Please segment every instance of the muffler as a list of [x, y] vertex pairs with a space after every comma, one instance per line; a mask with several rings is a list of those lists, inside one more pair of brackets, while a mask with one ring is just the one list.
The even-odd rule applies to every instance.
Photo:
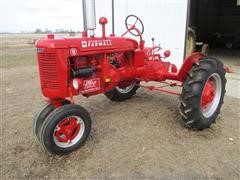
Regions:
[[83, 19], [84, 27], [84, 31], [87, 31], [88, 29], [90, 37], [94, 37], [95, 33], [94, 31], [96, 28], [96, 19], [95, 4], [95, 0], [82, 0], [83, 12]]

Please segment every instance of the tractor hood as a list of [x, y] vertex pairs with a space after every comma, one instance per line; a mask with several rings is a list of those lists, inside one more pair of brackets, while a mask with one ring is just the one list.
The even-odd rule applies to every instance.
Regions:
[[138, 44], [137, 41], [129, 38], [110, 37], [106, 38], [99, 37], [89, 38], [54, 38], [53, 36], [50, 38], [44, 38], [37, 41], [36, 42], [35, 46], [38, 48], [59, 49], [71, 48], [75, 48], [80, 52], [103, 51], [105, 52], [114, 50], [116, 53], [116, 49], [118, 51], [126, 51], [133, 50], [138, 48]]

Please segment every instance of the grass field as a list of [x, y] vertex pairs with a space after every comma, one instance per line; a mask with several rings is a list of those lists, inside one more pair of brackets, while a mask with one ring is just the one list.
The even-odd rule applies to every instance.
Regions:
[[36, 53], [34, 44], [35, 40], [39, 38], [44, 36], [45, 35], [33, 34], [3, 34], [0, 36], [2, 36], [1, 59], [2, 60], [1, 67], [6, 68], [19, 66], [26, 65], [31, 65], [36, 64]]
[[33, 65], [36, 64], [36, 53], [34, 44], [35, 40], [45, 36], [42, 34], [1, 34], [2, 41], [1, 52], [1, 58], [2, 62], [0, 67], [5, 68], [29, 65]]

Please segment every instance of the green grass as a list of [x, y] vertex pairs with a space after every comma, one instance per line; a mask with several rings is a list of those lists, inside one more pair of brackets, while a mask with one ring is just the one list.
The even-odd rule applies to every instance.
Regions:
[[19, 66], [36, 65], [37, 62], [36, 57], [36, 51], [34, 45], [34, 41], [44, 36], [45, 35], [31, 34], [1, 34], [1, 55], [1, 62], [2, 60], [0, 67], [3, 68], [15, 67]]

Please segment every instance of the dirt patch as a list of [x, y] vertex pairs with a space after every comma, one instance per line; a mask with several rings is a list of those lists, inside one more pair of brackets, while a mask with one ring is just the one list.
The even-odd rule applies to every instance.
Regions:
[[1, 69], [3, 76], [1, 84], [2, 90], [2, 104], [1, 132], [0, 136], [1, 142], [1, 178], [6, 179], [36, 179], [40, 178], [53, 179], [70, 179], [97, 178], [105, 179], [109, 178], [124, 179], [209, 179], [240, 179], [240, 159], [239, 155], [240, 151], [239, 114], [240, 100], [226, 96], [222, 111], [216, 123], [209, 129], [202, 131], [192, 131], [181, 125], [181, 118], [178, 112], [178, 97], [166, 94], [140, 89], [132, 99], [119, 103], [110, 101], [102, 95], [97, 96], [87, 99], [82, 97], [76, 98], [76, 102], [84, 107], [90, 112], [93, 122], [91, 134], [86, 143], [81, 149], [67, 156], [51, 156], [45, 153], [42, 147], [34, 141], [31, 128], [33, 116], [45, 102], [41, 94], [39, 84], [37, 66], [28, 66], [24, 67], [15, 67], [8, 69]]

